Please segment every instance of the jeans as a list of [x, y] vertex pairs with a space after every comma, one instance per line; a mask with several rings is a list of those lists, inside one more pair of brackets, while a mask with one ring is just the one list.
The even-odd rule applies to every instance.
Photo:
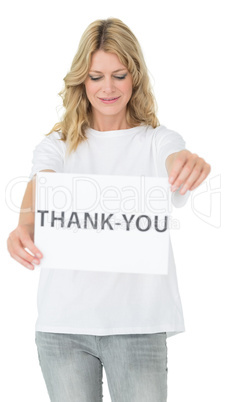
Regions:
[[102, 402], [102, 377], [104, 368], [112, 402], [166, 402], [167, 396], [167, 354], [166, 333], [148, 334], [130, 334], [103, 336], [72, 334], [49, 333], [36, 331], [35, 337], [40, 365], [51, 402]]

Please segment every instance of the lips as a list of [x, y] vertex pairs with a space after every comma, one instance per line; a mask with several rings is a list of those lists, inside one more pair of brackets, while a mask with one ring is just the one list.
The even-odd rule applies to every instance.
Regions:
[[107, 104], [112, 104], [116, 102], [117, 102], [117, 100], [121, 97], [119, 96], [120, 97], [108, 98], [99, 98], [102, 103]]
[[113, 98], [100, 98], [101, 100], [108, 101], [114, 100], [119, 98], [120, 97], [115, 97]]

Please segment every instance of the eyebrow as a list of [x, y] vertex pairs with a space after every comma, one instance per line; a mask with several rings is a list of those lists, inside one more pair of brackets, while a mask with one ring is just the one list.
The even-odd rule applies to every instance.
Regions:
[[[117, 72], [126, 70], [126, 68], [122, 68], [124, 69], [119, 69], [112, 72], [115, 73]], [[90, 72], [100, 73], [101, 75], [102, 72], [95, 70], [91, 70]]]

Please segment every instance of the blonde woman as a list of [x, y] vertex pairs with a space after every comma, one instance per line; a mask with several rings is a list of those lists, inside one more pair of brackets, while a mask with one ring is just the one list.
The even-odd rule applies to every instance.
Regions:
[[[31, 173], [22, 204], [18, 226], [8, 237], [8, 249], [11, 256], [26, 268], [33, 270], [35, 265], [40, 263], [43, 250], [38, 250], [34, 243], [34, 191], [35, 175], [39, 171], [108, 175], [124, 175], [167, 176], [172, 186], [172, 200], [175, 206], [185, 205], [191, 191], [200, 185], [210, 172], [210, 165], [197, 155], [185, 149], [185, 143], [181, 135], [160, 125], [156, 115], [156, 106], [141, 48], [136, 38], [129, 28], [119, 19], [112, 18], [105, 20], [97, 20], [90, 24], [83, 34], [69, 72], [64, 79], [65, 87], [61, 94], [65, 111], [64, 116], [35, 148]], [[104, 366], [112, 402], [165, 402], [167, 398], [167, 337], [184, 331], [183, 315], [177, 281], [172, 248], [170, 243], [168, 275], [153, 275], [50, 269], [41, 270], [38, 294], [38, 318], [36, 324], [36, 341], [40, 364], [51, 402], [98, 402], [102, 400], [102, 375]], [[21, 211], [29, 207], [31, 212], [25, 214]], [[27, 247], [36, 257], [31, 256], [25, 249]]]

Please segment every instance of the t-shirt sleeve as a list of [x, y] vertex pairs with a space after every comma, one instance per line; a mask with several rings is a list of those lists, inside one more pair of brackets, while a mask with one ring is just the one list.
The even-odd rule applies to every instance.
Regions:
[[38, 172], [42, 170], [50, 169], [56, 172], [63, 172], [64, 162], [64, 143], [60, 139], [60, 134], [57, 132], [53, 132], [48, 136], [43, 139], [35, 148], [33, 152], [32, 167], [29, 175], [30, 181], [34, 175]]
[[[158, 175], [164, 177], [168, 177], [168, 174], [165, 163], [168, 156], [173, 153], [186, 149], [186, 144], [182, 136], [178, 133], [174, 131], [168, 129], [164, 126], [159, 126], [157, 129], [155, 134], [156, 160]], [[182, 195], [179, 192], [181, 187], [173, 193], [172, 191], [171, 200], [175, 207], [180, 207], [184, 206], [188, 199], [190, 195], [190, 191], [187, 191], [186, 194]]]

